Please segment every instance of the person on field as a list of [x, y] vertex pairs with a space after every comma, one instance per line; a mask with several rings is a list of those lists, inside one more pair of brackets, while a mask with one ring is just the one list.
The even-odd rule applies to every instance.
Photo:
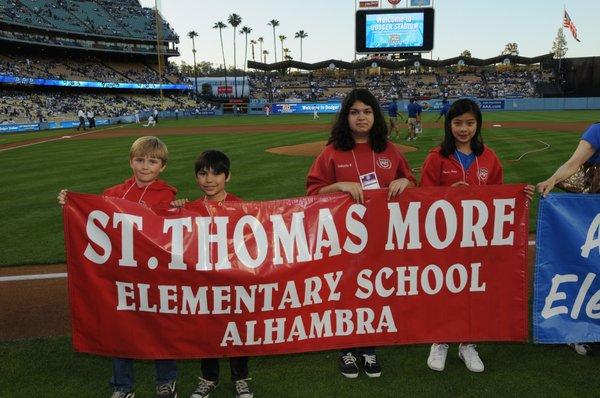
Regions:
[[[230, 160], [223, 152], [216, 150], [206, 150], [196, 160], [194, 169], [197, 184], [205, 195], [191, 203], [216, 202], [220, 204], [224, 202], [238, 202], [243, 200], [233, 194], [226, 191], [225, 188], [231, 177], [230, 168]], [[195, 390], [190, 398], [206, 398], [218, 387], [220, 370], [218, 358], [205, 358], [200, 361], [202, 374]], [[236, 398], [253, 398], [253, 393], [249, 385], [248, 356], [229, 358], [229, 365]], [[171, 204], [177, 207], [182, 207], [188, 199], [179, 199]]]
[[442, 117], [446, 118], [448, 111], [450, 108], [450, 104], [448, 100], [449, 99], [444, 98], [442, 101], [442, 107], [439, 114], [437, 119], [436, 120], [437, 123]]
[[[594, 123], [582, 135], [577, 147], [569, 159], [557, 169], [553, 175], [544, 181], [537, 184], [537, 189], [543, 197], [547, 196], [557, 183], [567, 179], [577, 172], [580, 167], [585, 163], [596, 165], [600, 165], [600, 123]], [[568, 344], [575, 352], [581, 355], [589, 355], [592, 351], [591, 346], [587, 343], [579, 342]], [[589, 193], [600, 193], [600, 185], [595, 187], [593, 183]], [[597, 176], [600, 171], [596, 171]]]
[[401, 117], [398, 111], [397, 99], [392, 97], [392, 101], [388, 104], [388, 113], [390, 125], [389, 130], [390, 140], [395, 135], [398, 140], [400, 139], [400, 132], [398, 118]]
[[[137, 139], [131, 146], [129, 165], [133, 172], [133, 176], [122, 183], [104, 190], [103, 195], [106, 196], [119, 198], [151, 206], [162, 204], [168, 204], [174, 200], [177, 190], [158, 178], [161, 172], [165, 170], [168, 158], [168, 151], [166, 146], [158, 137], [146, 136]], [[111, 398], [134, 398], [134, 376], [133, 359], [121, 358], [112, 358], [113, 375], [110, 382], [114, 390]], [[156, 398], [177, 398], [176, 388], [177, 369], [175, 360], [155, 360], [156, 380]], [[68, 191], [64, 189], [59, 192], [58, 201], [60, 205], [65, 205], [68, 198]]]
[[[364, 190], [369, 189], [388, 188], [388, 198], [399, 194], [409, 187], [415, 186], [416, 181], [411, 172], [408, 163], [397, 147], [387, 140], [388, 131], [386, 122], [377, 99], [367, 89], [353, 89], [344, 99], [336, 121], [331, 130], [327, 146], [315, 160], [308, 173], [306, 184], [308, 195], [322, 194], [336, 192], [346, 192], [358, 203], [364, 203]], [[358, 359], [368, 377], [380, 377], [382, 370], [376, 354], [375, 347], [364, 347], [359, 349], [349, 348], [339, 351], [339, 369], [343, 376], [350, 378], [358, 377], [359, 372]]]
[[84, 132], [86, 130], [85, 117], [85, 113], [83, 109], [80, 109], [78, 112], [78, 116], [79, 124], [77, 128], [77, 132], [78, 131], [81, 129], [79, 128], [83, 128]]
[[[475, 187], [485, 185], [503, 184], [503, 168], [496, 154], [488, 147], [484, 145], [481, 133], [482, 123], [482, 116], [479, 106], [473, 101], [469, 99], [460, 99], [453, 103], [449, 110], [445, 120], [445, 126], [444, 137], [441, 145], [432, 149], [424, 161], [421, 172], [420, 187], [436, 186], [459, 187]], [[476, 349], [476, 345], [468, 343], [459, 343], [459, 357], [471, 372], [484, 372], [484, 365]], [[436, 343], [431, 345], [427, 364], [430, 369], [437, 371], [444, 371], [449, 344], [443, 343]], [[531, 199], [535, 190], [532, 185], [528, 185], [525, 190], [527, 197]]]
[[89, 108], [86, 114], [86, 117], [88, 121], [89, 127], [91, 129], [96, 127], [95, 124], [95, 116], [94, 112], [90, 109]]
[[407, 112], [408, 134], [407, 141], [416, 140], [416, 130], [417, 126], [420, 122], [422, 108], [416, 103], [414, 98], [411, 98], [407, 107]]
[[155, 127], [156, 123], [156, 122], [153, 116], [151, 115], [148, 117], [147, 124], [143, 125], [145, 127], [150, 127], [148, 126]]

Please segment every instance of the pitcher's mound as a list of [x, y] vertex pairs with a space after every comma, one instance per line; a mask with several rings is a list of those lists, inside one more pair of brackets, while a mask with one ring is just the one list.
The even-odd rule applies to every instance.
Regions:
[[[316, 156], [322, 151], [326, 144], [326, 141], [317, 141], [313, 142], [295, 145], [276, 147], [267, 149], [266, 151], [272, 153], [293, 156]], [[394, 143], [394, 145], [400, 149], [401, 153], [416, 151], [417, 148]]]

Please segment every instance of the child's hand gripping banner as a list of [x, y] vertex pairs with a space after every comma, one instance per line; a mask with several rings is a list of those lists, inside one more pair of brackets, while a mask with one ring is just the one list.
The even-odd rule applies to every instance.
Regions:
[[527, 337], [527, 285], [526, 264], [528, 208], [522, 185], [502, 185], [474, 189], [454, 188], [410, 189], [388, 202], [386, 190], [366, 191], [365, 205], [354, 203], [346, 193], [263, 202], [202, 203], [181, 209], [152, 209], [120, 199], [70, 193], [64, 211], [67, 248], [69, 293], [73, 327], [73, 343], [77, 351], [128, 358], [184, 358], [279, 354], [351, 347], [440, 342], [499, 341], [524, 341]]
[[537, 231], [537, 251], [535, 271], [533, 321], [534, 327], [534, 340], [538, 343], [557, 343], [596, 342], [600, 341], [600, 274], [600, 194], [552, 194], [540, 201]]

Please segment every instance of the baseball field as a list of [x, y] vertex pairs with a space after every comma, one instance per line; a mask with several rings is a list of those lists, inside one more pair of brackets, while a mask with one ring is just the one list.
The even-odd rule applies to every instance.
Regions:
[[[178, 198], [196, 199], [201, 194], [195, 183], [193, 165], [196, 156], [205, 149], [220, 149], [231, 157], [233, 174], [227, 190], [247, 200], [270, 200], [304, 195], [306, 172], [327, 138], [333, 117], [325, 115], [313, 122], [312, 115], [290, 116], [231, 116], [163, 121], [154, 128], [131, 125], [118, 125], [80, 133], [70, 130], [0, 136], [0, 216], [3, 224], [0, 230], [0, 329], [0, 397], [108, 397], [111, 391], [108, 383], [112, 366], [108, 358], [75, 353], [71, 347], [65, 272], [65, 259], [61, 211], [55, 198], [60, 188], [95, 194], [130, 177], [128, 150], [135, 137], [156, 134], [167, 144], [171, 155], [163, 178], [179, 189]], [[337, 352], [252, 358], [250, 362], [252, 385], [257, 397], [401, 396], [596, 396], [599, 385], [597, 374], [600, 363], [600, 355], [581, 357], [565, 346], [544, 346], [529, 344], [482, 344], [477, 347], [487, 368], [483, 374], [470, 373], [458, 358], [456, 346], [450, 350], [445, 372], [433, 372], [427, 366], [428, 345], [381, 348], [379, 352], [384, 374], [377, 380], [362, 375], [356, 380], [344, 379], [337, 370]], [[586, 127], [599, 119], [598, 112], [584, 111], [540, 112], [484, 112], [484, 142], [495, 150], [503, 164], [506, 183], [536, 183], [546, 178], [569, 157]], [[424, 131], [415, 142], [398, 141], [416, 175], [428, 151], [438, 144], [443, 134], [443, 123], [434, 121], [438, 114], [425, 114]], [[193, 391], [199, 371], [199, 360], [180, 361], [179, 395], [186, 398]], [[153, 363], [140, 362], [137, 366], [136, 397], [153, 396]], [[231, 396], [232, 387], [224, 362], [220, 386], [211, 397]], [[536, 196], [531, 207], [530, 230], [534, 233], [538, 200]], [[20, 278], [21, 275], [36, 275], [55, 274], [49, 279]]]

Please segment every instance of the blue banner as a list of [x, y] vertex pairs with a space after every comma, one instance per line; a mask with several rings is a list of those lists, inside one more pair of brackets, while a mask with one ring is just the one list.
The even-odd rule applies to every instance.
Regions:
[[545, 199], [540, 200], [537, 229], [533, 316], [533, 333], [535, 343], [555, 343], [596, 342], [600, 341], [600, 277], [600, 194], [551, 194]]
[[[78, 120], [63, 120], [65, 121], [48, 122], [48, 128], [51, 129], [72, 128], [76, 128], [80, 125]], [[96, 119], [96, 126], [110, 125], [110, 123], [108, 119]], [[86, 118], [85, 124], [87, 129], [89, 124]]]
[[37, 123], [29, 123], [25, 124], [12, 124], [0, 125], [0, 133], [14, 133], [30, 131], [36, 131], [40, 130], [39, 124]]
[[272, 104], [271, 114], [304, 114], [313, 113], [315, 108], [316, 108], [319, 113], [338, 113], [341, 107], [341, 102], [329, 102], [325, 103], [276, 103]]
[[147, 83], [133, 83], [111, 82], [102, 82], [80, 81], [46, 79], [21, 77], [8, 75], [0, 75], [0, 83], [7, 84], [30, 85], [49, 86], [72, 87], [101, 88], [130, 89], [140, 89], [155, 90], [159, 89], [168, 90], [187, 90], [192, 89], [192, 86], [185, 84], [169, 84]]
[[481, 110], [504, 110], [505, 108], [505, 100], [499, 99], [486, 100], [478, 100]]

